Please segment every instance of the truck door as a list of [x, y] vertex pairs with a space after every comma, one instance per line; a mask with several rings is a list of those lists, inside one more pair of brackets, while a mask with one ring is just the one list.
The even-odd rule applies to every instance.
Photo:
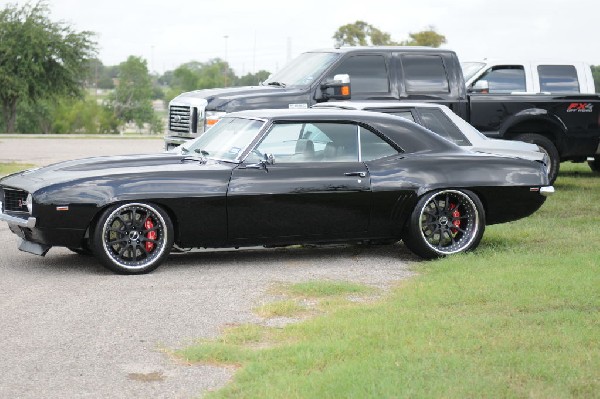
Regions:
[[350, 75], [352, 100], [398, 100], [398, 94], [395, 84], [391, 84], [394, 80], [390, 78], [391, 66], [391, 58], [390, 54], [382, 53], [374, 53], [362, 54], [358, 53], [347, 56], [325, 76], [324, 81], [333, 80], [335, 75], [346, 74]]
[[400, 100], [407, 101], [430, 102], [446, 105], [461, 117], [466, 118], [467, 110], [467, 101], [462, 74], [457, 60], [448, 55], [429, 52], [422, 52], [412, 51], [408, 53], [394, 53], [394, 68], [397, 79], [397, 89], [400, 94]]

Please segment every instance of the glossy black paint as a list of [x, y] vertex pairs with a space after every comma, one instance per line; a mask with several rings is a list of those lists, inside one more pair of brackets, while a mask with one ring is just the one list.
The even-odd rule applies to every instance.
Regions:
[[[394, 116], [362, 111], [316, 110], [288, 111], [264, 110], [244, 112], [231, 116], [261, 118], [267, 121], [258, 139], [272, 122], [291, 121], [321, 122], [334, 121], [358, 124], [368, 128], [398, 148], [400, 154], [366, 162], [276, 163], [263, 169], [241, 162], [203, 161], [172, 153], [145, 155], [95, 158], [66, 162], [9, 176], [0, 180], [0, 186], [18, 188], [32, 193], [37, 224], [33, 229], [11, 226], [13, 231], [31, 241], [51, 246], [78, 247], [103, 210], [110, 205], [130, 201], [145, 201], [160, 205], [167, 211], [175, 227], [175, 243], [182, 247], [214, 247], [279, 244], [401, 238], [406, 221], [419, 197], [433, 190], [445, 188], [466, 188], [479, 195], [485, 207], [488, 224], [505, 222], [527, 216], [542, 205], [545, 198], [529, 189], [547, 185], [547, 178], [541, 164], [524, 160], [470, 153], [415, 124]], [[68, 211], [57, 210], [68, 205]]]

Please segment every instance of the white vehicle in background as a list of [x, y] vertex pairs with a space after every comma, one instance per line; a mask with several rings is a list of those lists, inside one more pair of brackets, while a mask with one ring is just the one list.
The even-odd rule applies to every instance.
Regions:
[[503, 59], [485, 59], [477, 61], [461, 62], [464, 77], [467, 91], [472, 93], [493, 94], [543, 94], [566, 93], [595, 94], [595, 87], [590, 65], [580, 62], [575, 63], [556, 61], [530, 61]]
[[395, 103], [375, 101], [371, 102], [331, 101], [326, 103], [315, 104], [312, 108], [328, 108], [361, 110], [379, 112], [391, 114], [408, 119], [423, 126], [441, 136], [464, 148], [478, 152], [490, 153], [542, 162], [548, 167], [549, 160], [546, 154], [540, 151], [538, 145], [518, 141], [493, 139], [487, 137], [457, 115], [446, 106], [432, 103], [402, 102]]

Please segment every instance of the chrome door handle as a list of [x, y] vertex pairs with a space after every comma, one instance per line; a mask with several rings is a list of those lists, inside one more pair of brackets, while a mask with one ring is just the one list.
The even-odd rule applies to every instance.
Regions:
[[343, 174], [346, 176], [357, 176], [362, 178], [366, 177], [366, 173], [364, 172], [347, 172]]

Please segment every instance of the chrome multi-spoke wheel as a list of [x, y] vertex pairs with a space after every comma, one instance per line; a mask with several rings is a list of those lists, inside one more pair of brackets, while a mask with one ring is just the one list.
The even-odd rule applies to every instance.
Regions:
[[414, 252], [425, 258], [433, 258], [474, 249], [478, 244], [482, 236], [485, 226], [483, 208], [480, 201], [473, 193], [459, 190], [443, 190], [430, 193], [420, 199], [411, 216], [405, 240], [406, 245]]
[[158, 206], [142, 203], [128, 203], [110, 208], [102, 215], [96, 228], [94, 240], [97, 254], [106, 266], [120, 273], [132, 274], [145, 273], [155, 269], [170, 251], [173, 241], [173, 227], [168, 215]]

